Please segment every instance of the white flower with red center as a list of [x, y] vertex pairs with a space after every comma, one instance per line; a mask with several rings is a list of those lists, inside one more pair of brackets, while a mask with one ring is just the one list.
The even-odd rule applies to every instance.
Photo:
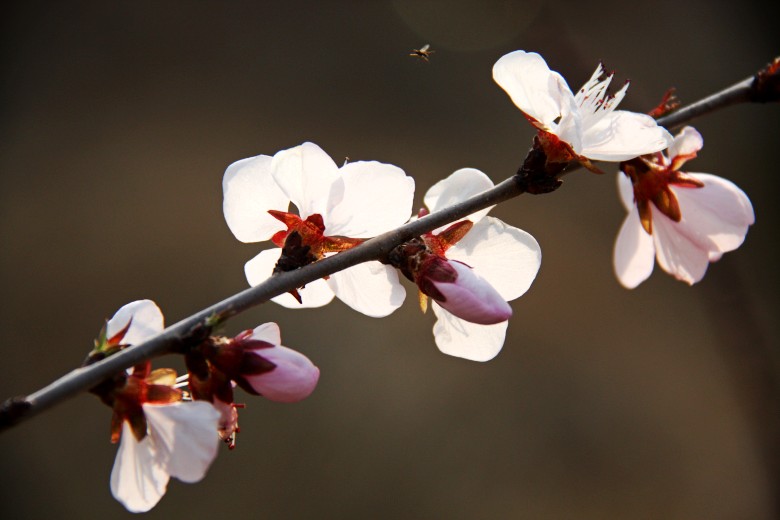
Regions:
[[658, 153], [622, 163], [618, 179], [619, 194], [628, 214], [619, 232], [614, 248], [614, 267], [619, 280], [626, 288], [634, 288], [650, 276], [656, 259], [662, 269], [681, 281], [692, 284], [702, 279], [710, 262], [716, 261], [725, 253], [736, 249], [743, 243], [749, 226], [754, 223], [754, 213], [750, 200], [744, 192], [728, 180], [707, 173], [688, 173], [678, 170], [685, 162], [695, 157], [703, 145], [703, 138], [693, 127], [685, 127], [675, 138], [666, 155]]
[[[540, 267], [541, 253], [538, 243], [531, 235], [498, 219], [486, 216], [491, 207], [468, 216], [465, 220], [423, 235], [422, 241], [405, 245], [406, 264], [401, 266], [402, 272], [415, 281], [423, 294], [433, 299], [432, 307], [437, 320], [433, 330], [437, 346], [443, 353], [476, 361], [486, 361], [495, 357], [502, 348], [511, 311], [507, 302], [518, 298], [528, 290]], [[479, 170], [466, 168], [457, 171], [428, 190], [424, 200], [431, 213], [447, 207], [494, 187], [492, 181]], [[423, 305], [427, 300], [421, 297]]]
[[667, 148], [671, 142], [671, 135], [648, 115], [614, 110], [626, 94], [628, 82], [612, 96], [606, 92], [613, 75], [601, 79], [605, 72], [600, 64], [592, 76], [575, 95], [560, 74], [551, 70], [539, 54], [517, 50], [506, 55], [497, 61], [493, 68], [493, 77], [497, 84], [502, 87], [525, 116], [539, 131], [538, 137], [549, 163], [567, 163], [574, 160], [597, 172], [589, 160], [622, 161]]
[[[112, 429], [112, 442], [120, 442], [111, 474], [110, 485], [113, 496], [132, 512], [145, 512], [154, 507], [165, 493], [171, 476], [185, 482], [196, 482], [202, 479], [216, 455], [219, 441], [217, 429], [220, 414], [209, 402], [182, 402], [181, 392], [174, 387], [176, 373], [166, 369], [151, 371], [148, 360], [136, 366], [133, 370], [119, 374], [110, 382], [114, 386], [99, 396], [113, 408]], [[107, 324], [101, 340], [95, 348], [106, 353], [142, 342], [163, 331], [163, 317], [158, 307], [150, 300], [140, 300], [122, 307]]]
[[[313, 143], [305, 143], [299, 146], [279, 152], [272, 157], [262, 155], [233, 163], [227, 168], [223, 181], [223, 210], [229, 228], [241, 242], [272, 240], [280, 249], [265, 250], [245, 264], [245, 272], [250, 285], [256, 285], [266, 280], [275, 271], [292, 270], [334, 253], [348, 249], [364, 240], [393, 229], [407, 222], [411, 214], [415, 181], [396, 166], [372, 161], [351, 162], [339, 168], [327, 154]], [[394, 269], [377, 262], [366, 262], [308, 284], [294, 295], [286, 294], [273, 298], [275, 302], [290, 308], [319, 307], [331, 302], [334, 295], [352, 308], [369, 316], [380, 317], [390, 314], [402, 304], [405, 294]], [[291, 202], [297, 209], [297, 214], [287, 212]]]

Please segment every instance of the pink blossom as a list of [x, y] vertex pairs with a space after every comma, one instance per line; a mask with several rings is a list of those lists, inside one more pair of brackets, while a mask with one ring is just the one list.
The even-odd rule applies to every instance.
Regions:
[[619, 232], [614, 248], [614, 265], [616, 274], [621, 284], [628, 288], [635, 288], [651, 275], [655, 259], [661, 268], [679, 280], [692, 284], [702, 279], [710, 262], [716, 261], [725, 253], [736, 249], [743, 243], [749, 226], [754, 223], [754, 212], [749, 199], [744, 192], [728, 180], [711, 174], [682, 172], [678, 169], [688, 160], [694, 158], [703, 145], [703, 138], [693, 127], [685, 127], [675, 138], [666, 155], [658, 153], [620, 164], [622, 172], [618, 176], [619, 194], [628, 214]]

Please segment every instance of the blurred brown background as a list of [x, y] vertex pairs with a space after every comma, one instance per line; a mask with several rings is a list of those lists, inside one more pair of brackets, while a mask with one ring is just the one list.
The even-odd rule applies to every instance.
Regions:
[[[531, 128], [490, 76], [493, 62], [512, 49], [536, 50], [576, 88], [589, 77], [599, 60], [633, 83], [622, 107], [647, 112], [672, 85], [688, 103], [748, 76], [780, 53], [775, 20], [752, 2], [478, 1], [269, 2], [195, 1], [11, 2], [0, 16], [2, 79], [0, 86], [0, 398], [32, 392], [79, 364], [105, 319], [124, 303], [146, 297], [156, 300], [172, 323], [246, 287], [242, 265], [265, 245], [242, 245], [229, 233], [221, 212], [221, 179], [226, 166], [239, 158], [275, 152], [311, 139], [337, 160], [378, 160], [398, 165], [417, 180], [416, 205], [432, 184], [460, 167], [478, 167], [498, 181], [514, 173], [530, 144]], [[528, 294], [516, 302], [504, 351], [492, 362], [479, 364], [443, 356], [433, 344], [433, 316], [420, 314], [410, 285], [406, 306], [381, 322], [358, 314], [336, 301], [323, 310], [295, 311], [265, 304], [227, 323], [227, 334], [273, 320], [281, 324], [284, 342], [310, 356], [323, 372], [314, 396], [299, 405], [282, 405], [246, 398], [237, 450], [221, 453], [204, 481], [191, 486], [172, 481], [167, 495], [148, 518], [303, 518], [774, 519], [777, 512], [777, 402], [772, 400], [778, 373], [777, 164], [780, 106], [738, 106], [696, 121], [706, 145], [689, 169], [718, 174], [735, 181], [752, 199], [758, 219], [742, 248], [712, 265], [704, 281], [691, 289], [658, 271], [634, 292], [622, 289], [611, 272], [612, 245], [624, 213], [616, 195], [614, 175], [572, 174], [560, 191], [545, 197], [524, 196], [493, 211], [495, 215], [534, 234], [545, 253], [540, 274]], [[83, 394], [0, 436], [0, 517], [10, 518], [129, 518], [107, 485], [116, 447], [109, 444], [109, 409]], [[426, 42], [436, 51], [428, 65], [406, 55]]]

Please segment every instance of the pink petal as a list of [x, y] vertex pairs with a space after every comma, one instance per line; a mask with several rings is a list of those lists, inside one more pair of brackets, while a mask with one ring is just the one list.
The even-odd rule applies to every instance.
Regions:
[[255, 390], [269, 400], [288, 403], [299, 401], [309, 396], [316, 386], [319, 378], [319, 370], [305, 355], [283, 346], [279, 345], [272, 348], [259, 349], [257, 354], [277, 365], [272, 371], [256, 375], [247, 376], [246, 379]]
[[435, 301], [442, 307], [457, 317], [470, 322], [485, 325], [493, 324], [508, 320], [512, 316], [512, 311], [509, 305], [493, 286], [473, 272], [471, 268], [457, 261], [449, 261], [450, 265], [454, 268], [458, 275], [454, 283], [432, 281], [437, 290], [441, 292], [445, 299]]
[[657, 260], [660, 267], [674, 277], [691, 285], [701, 280], [705, 274], [709, 261], [708, 244], [698, 241], [699, 237], [691, 237], [681, 232], [682, 228], [659, 211], [652, 207], [653, 217], [653, 233]]
[[493, 77], [496, 83], [507, 92], [513, 102], [522, 112], [541, 123], [546, 128], [551, 128], [555, 125], [554, 121], [562, 114], [562, 107], [574, 104], [574, 96], [562, 76], [556, 72], [550, 70], [543, 58], [538, 54], [518, 50], [505, 55], [496, 62], [493, 68]]
[[383, 317], [389, 315], [402, 305], [406, 295], [404, 287], [399, 282], [397, 269], [372, 261], [356, 265], [345, 270], [335, 273], [328, 278], [327, 284], [339, 299], [355, 310], [371, 317]]
[[407, 222], [411, 216], [414, 191], [414, 180], [405, 174], [403, 170], [393, 165], [372, 161], [360, 161], [347, 164], [340, 169], [344, 186], [343, 198], [334, 205], [325, 216], [326, 235], [348, 236], [354, 238], [370, 238], [395, 228]]
[[437, 318], [433, 331], [437, 347], [445, 354], [470, 360], [482, 362], [491, 360], [499, 353], [503, 345], [508, 325], [507, 321], [491, 325], [481, 325], [468, 322], [458, 318], [434, 303], [432, 309]]
[[273, 322], [269, 322], [256, 327], [251, 334], [251, 339], [262, 341], [275, 345], [281, 345], [281, 334], [279, 326]]
[[156, 459], [156, 451], [150, 437], [146, 436], [140, 443], [136, 439], [128, 423], [124, 422], [122, 428], [121, 441], [115, 459], [110, 478], [110, 485], [112, 494], [128, 511], [136, 513], [149, 511], [156, 505], [165, 493], [169, 479], [169, 474]]
[[256, 242], [270, 239], [275, 232], [284, 229], [283, 225], [269, 214], [267, 210], [287, 211], [290, 200], [277, 185], [271, 173], [271, 157], [261, 155], [256, 157], [241, 160], [230, 165], [227, 169], [223, 178], [223, 212], [228, 226], [239, 241], [246, 242]]
[[175, 477], [184, 482], [196, 482], [202, 479], [217, 453], [219, 438], [217, 431], [219, 424], [220, 414], [211, 403], [203, 401], [194, 401], [160, 405], [143, 404], [143, 409], [149, 425], [149, 436], [154, 446], [156, 459], [161, 466], [170, 476]]
[[524, 231], [509, 225], [494, 217], [486, 217], [475, 224], [466, 236], [448, 250], [447, 255], [449, 259], [461, 261], [471, 267], [474, 273], [487, 281], [501, 296], [507, 302], [519, 297], [529, 289], [539, 270], [541, 263], [541, 249], [534, 237]]
[[[744, 241], [748, 228], [755, 220], [753, 209], [749, 199], [745, 193], [734, 184], [727, 180], [717, 176], [708, 174], [691, 173], [691, 175], [705, 184], [703, 188], [686, 188], [672, 185], [672, 190], [677, 197], [681, 210], [682, 218], [680, 224], [681, 232], [690, 236], [705, 237], [708, 244], [708, 251], [713, 254], [731, 251], [739, 247]], [[703, 242], [705, 238], [697, 238]]]
[[700, 133], [692, 127], [686, 126], [675, 136], [673, 141], [666, 152], [668, 157], [672, 162], [678, 155], [687, 155], [696, 154], [703, 146], [703, 139]]
[[278, 152], [273, 158], [271, 165], [272, 175], [279, 187], [298, 209], [302, 219], [316, 213], [324, 216], [329, 210], [333, 200], [340, 200], [343, 188], [337, 166], [333, 160], [319, 147], [315, 144], [307, 142], [296, 147]]
[[616, 275], [621, 284], [628, 289], [633, 289], [649, 277], [652, 272], [655, 261], [655, 250], [653, 237], [645, 231], [641, 224], [637, 207], [632, 207], [626, 217], [617, 236], [613, 256], [613, 263]]
[[109, 339], [126, 327], [130, 322], [130, 326], [120, 343], [127, 345], [133, 345], [140, 344], [163, 331], [164, 327], [163, 314], [157, 305], [151, 300], [138, 300], [125, 305], [119, 309], [107, 323], [106, 334]]

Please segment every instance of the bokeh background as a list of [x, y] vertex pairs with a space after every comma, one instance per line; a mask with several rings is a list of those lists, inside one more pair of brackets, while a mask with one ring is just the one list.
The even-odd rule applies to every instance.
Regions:
[[[131, 299], [153, 298], [171, 323], [245, 288], [243, 264], [265, 246], [238, 243], [223, 222], [221, 181], [226, 165], [241, 158], [280, 151], [310, 139], [337, 160], [378, 160], [398, 165], [417, 180], [416, 206], [429, 186], [462, 166], [481, 168], [497, 182], [515, 172], [531, 142], [532, 130], [491, 77], [492, 63], [514, 49], [536, 50], [576, 88], [588, 79], [599, 60], [632, 83], [623, 107], [647, 112], [670, 86], [688, 103], [750, 75], [780, 53], [776, 21], [755, 2], [469, 1], [283, 2], [277, 1], [10, 2], [0, 17], [0, 398], [33, 392], [80, 363], [105, 319]], [[431, 315], [421, 315], [410, 285], [406, 306], [382, 321], [362, 316], [336, 301], [324, 309], [292, 311], [267, 303], [228, 322], [229, 335], [272, 319], [281, 325], [284, 342], [310, 356], [323, 371], [318, 389], [305, 403], [283, 405], [247, 398], [236, 451], [222, 451], [203, 482], [189, 486], [172, 480], [167, 495], [148, 518], [302, 518], [769, 519], [778, 515], [778, 378], [777, 159], [780, 107], [742, 105], [697, 120], [706, 145], [689, 169], [728, 177], [750, 194], [758, 218], [742, 248], [712, 266], [703, 282], [691, 288], [658, 271], [634, 292], [621, 288], [611, 270], [612, 245], [624, 213], [615, 192], [614, 167], [605, 175], [573, 173], [558, 192], [544, 197], [525, 196], [496, 208], [493, 214], [532, 233], [543, 247], [542, 270], [528, 294], [516, 301], [504, 350], [492, 362], [481, 364], [443, 356], [433, 344]], [[116, 447], [109, 443], [109, 411], [91, 395], [80, 395], [0, 436], [0, 517], [5, 518], [130, 518], [111, 496], [108, 481]], [[407, 54], [426, 42], [436, 51], [427, 65]], [[169, 356], [156, 365], [181, 365]]]

